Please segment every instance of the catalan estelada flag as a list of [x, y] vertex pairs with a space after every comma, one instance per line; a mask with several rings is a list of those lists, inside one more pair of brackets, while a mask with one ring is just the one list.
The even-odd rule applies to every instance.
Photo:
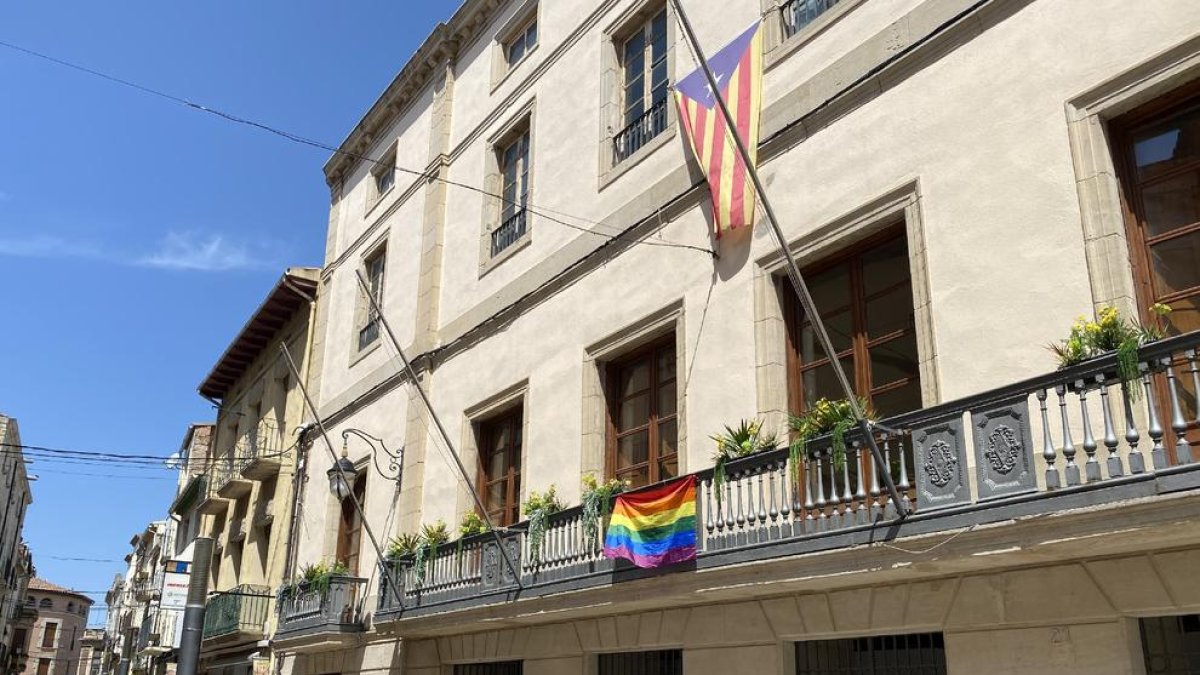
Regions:
[[[697, 161], [706, 174], [712, 197], [715, 230], [718, 238], [726, 230], [754, 224], [755, 194], [745, 165], [728, 133], [728, 128], [703, 71], [698, 69], [675, 84], [675, 94], [681, 117]], [[755, 24], [710, 58], [709, 65], [736, 125], [736, 131], [745, 143], [751, 157], [755, 162], [759, 137], [762, 79], [762, 54], [759, 24]]]
[[604, 556], [610, 558], [626, 558], [638, 567], [651, 568], [694, 559], [696, 555], [695, 475], [653, 488], [619, 495], [618, 494], [604, 542]]

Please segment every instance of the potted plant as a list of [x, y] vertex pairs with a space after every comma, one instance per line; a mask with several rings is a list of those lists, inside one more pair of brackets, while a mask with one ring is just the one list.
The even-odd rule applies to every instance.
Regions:
[[1067, 338], [1047, 346], [1056, 356], [1061, 369], [1110, 353], [1116, 353], [1117, 376], [1125, 392], [1135, 401], [1139, 396], [1139, 389], [1128, 385], [1139, 378], [1138, 357], [1138, 348], [1165, 337], [1165, 329], [1160, 319], [1171, 312], [1170, 307], [1157, 303], [1150, 308], [1154, 318], [1150, 325], [1144, 326], [1130, 319], [1122, 318], [1116, 308], [1111, 306], [1102, 306], [1095, 321], [1080, 316], [1073, 325]]
[[297, 579], [281, 588], [280, 594], [281, 598], [293, 597], [301, 592], [315, 591], [323, 597], [327, 594], [333, 578], [349, 576], [349, 569], [345, 564], [339, 561], [329, 562], [327, 560], [303, 566]]
[[458, 528], [459, 536], [456, 543], [456, 562], [461, 563], [464, 539], [487, 532], [489, 528], [481, 516], [476, 511], [469, 511], [463, 515]]
[[535, 491], [531, 491], [523, 507], [523, 513], [528, 519], [527, 537], [529, 538], [529, 552], [531, 561], [536, 564], [541, 560], [541, 550], [549, 524], [550, 516], [562, 510], [563, 506], [556, 496], [556, 486], [550, 485], [545, 492], [540, 494]]
[[607, 524], [603, 522], [608, 517], [614, 496], [622, 492], [629, 487], [628, 481], [623, 482], [616, 479], [611, 479], [606, 482], [600, 482], [595, 473], [587, 473], [582, 480], [582, 518], [586, 540], [590, 542], [596, 542], [600, 530]]
[[713, 484], [718, 504], [721, 503], [723, 493], [721, 488], [727, 480], [726, 465], [729, 461], [772, 449], [776, 447], [776, 437], [772, 434], [763, 434], [760, 420], [747, 421], [744, 418], [736, 429], [726, 425], [724, 433], [709, 436], [716, 444], [716, 450], [713, 457], [714, 461]]
[[[853, 408], [847, 399], [832, 400], [821, 398], [799, 415], [790, 415], [788, 424], [794, 438], [789, 446], [789, 457], [792, 465], [793, 481], [799, 478], [799, 466], [803, 459], [810, 440], [827, 434], [831, 436], [833, 462], [835, 467], [841, 468], [845, 461], [845, 434], [858, 423]], [[876, 413], [865, 399], [859, 398], [857, 403], [868, 421], [873, 421], [877, 419]]]

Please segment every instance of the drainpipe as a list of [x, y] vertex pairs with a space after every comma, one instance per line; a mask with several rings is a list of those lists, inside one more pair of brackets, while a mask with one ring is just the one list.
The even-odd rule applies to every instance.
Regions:
[[[307, 456], [304, 440], [312, 425], [304, 425], [300, 430], [297, 443], [296, 462], [292, 485], [292, 498], [289, 506], [287, 538], [282, 583], [295, 576], [299, 529], [301, 517], [303, 490], [307, 480], [306, 470]], [[311, 371], [313, 356], [313, 341], [316, 329], [318, 294], [309, 295], [292, 283], [285, 273], [284, 282], [295, 294], [308, 301], [309, 307], [305, 341], [305, 359], [301, 375], [307, 384]]]

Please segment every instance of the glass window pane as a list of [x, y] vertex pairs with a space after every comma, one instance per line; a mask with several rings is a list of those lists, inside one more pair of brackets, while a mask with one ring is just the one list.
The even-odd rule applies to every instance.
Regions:
[[649, 365], [646, 359], [624, 367], [621, 372], [621, 385], [619, 395], [623, 398], [635, 393], [648, 389], [650, 384], [649, 375]]
[[917, 348], [915, 333], [909, 333], [900, 337], [870, 348], [871, 377], [872, 387], [879, 387], [895, 381], [910, 377], [917, 378], [918, 368]]
[[659, 480], [665, 480], [679, 476], [678, 459], [677, 455], [672, 455], [663, 459], [659, 464]]
[[649, 484], [649, 468], [647, 464], [640, 467], [624, 471], [618, 471], [616, 475], [617, 479], [623, 481], [629, 481], [632, 488], [642, 487]]
[[1181, 299], [1169, 303], [1172, 309], [1171, 313], [1165, 317], [1168, 335], [1177, 335], [1193, 331], [1200, 330], [1200, 293], [1191, 297]]
[[507, 470], [507, 453], [503, 452], [496, 452], [489, 457], [487, 465], [487, 475], [489, 479], [494, 480], [502, 478], [505, 474]]
[[617, 468], [621, 469], [648, 461], [649, 456], [648, 437], [649, 431], [645, 430], [622, 437], [618, 441]]
[[1200, 222], [1200, 172], [1193, 171], [1144, 187], [1142, 194], [1143, 207], [1148, 237], [1157, 236], [1178, 228]]
[[657, 377], [659, 382], [675, 379], [675, 372], [677, 364], [676, 355], [674, 346], [669, 346], [659, 350], [656, 355], [657, 361], [656, 365], [657, 369]]
[[816, 307], [817, 312], [823, 316], [848, 306], [850, 302], [850, 278], [848, 265], [843, 264], [814, 275], [806, 275], [806, 281]]
[[880, 417], [885, 418], [922, 408], [921, 394], [919, 381], [914, 380], [908, 384], [872, 396], [872, 406]]
[[532, 49], [537, 44], [538, 36], [538, 26], [536, 21], [531, 23], [526, 31], [525, 36], [526, 49]]
[[864, 291], [868, 296], [877, 292], [909, 279], [910, 273], [906, 239], [898, 237], [867, 251], [863, 256], [863, 273]]
[[[841, 388], [830, 364], [826, 364], [819, 367], [803, 371], [801, 378], [803, 390], [805, 408], [812, 406], [821, 398], [836, 400], [844, 398]], [[843, 367], [853, 384], [854, 372], [852, 360], [846, 357], [840, 360]]]
[[677, 422], [675, 418], [658, 424], [659, 446], [658, 457], [665, 457], [676, 454], [677, 450]]
[[1160, 296], [1200, 286], [1200, 230], [1150, 246], [1150, 255], [1155, 293]]
[[656, 412], [657, 416], [662, 417], [670, 416], [675, 414], [677, 407], [677, 389], [675, 381], [671, 381], [659, 387], [657, 391], [657, 408]]
[[622, 431], [642, 426], [648, 422], [650, 413], [650, 395], [648, 391], [621, 402], [618, 418], [618, 430]]
[[486, 500], [485, 504], [489, 512], [495, 511], [503, 509], [505, 504], [506, 486], [506, 481], [492, 483], [487, 486], [485, 496]]
[[1182, 164], [1200, 158], [1200, 110], [1192, 110], [1156, 127], [1144, 131], [1134, 136], [1134, 157], [1139, 179], [1151, 178], [1170, 171]]
[[881, 337], [903, 329], [912, 328], [915, 320], [912, 305], [912, 293], [910, 285], [906, 283], [866, 302], [867, 333], [870, 338]]
[[[853, 319], [849, 310], [845, 310], [823, 317], [826, 329], [835, 350], [840, 353], [851, 348], [853, 336]], [[799, 349], [801, 363], [809, 363], [823, 359], [828, 358], [818, 340], [811, 324], [806, 322], [802, 326], [800, 332]]]
[[508, 62], [510, 65], [515, 64], [523, 58], [525, 51], [525, 41], [523, 37], [518, 37], [509, 45]]

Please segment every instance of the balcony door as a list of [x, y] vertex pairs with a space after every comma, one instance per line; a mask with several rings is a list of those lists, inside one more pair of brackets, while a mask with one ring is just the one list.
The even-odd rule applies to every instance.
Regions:
[[479, 424], [479, 456], [478, 487], [492, 523], [502, 527], [512, 525], [520, 519], [521, 475], [521, 458], [523, 446], [523, 407], [519, 406]]
[[[351, 576], [358, 576], [361, 545], [361, 534], [362, 522], [353, 500], [347, 499], [342, 501], [341, 505], [336, 554], [336, 560], [345, 564]], [[353, 487], [353, 495], [360, 505], [365, 509], [366, 472], [359, 472]]]

